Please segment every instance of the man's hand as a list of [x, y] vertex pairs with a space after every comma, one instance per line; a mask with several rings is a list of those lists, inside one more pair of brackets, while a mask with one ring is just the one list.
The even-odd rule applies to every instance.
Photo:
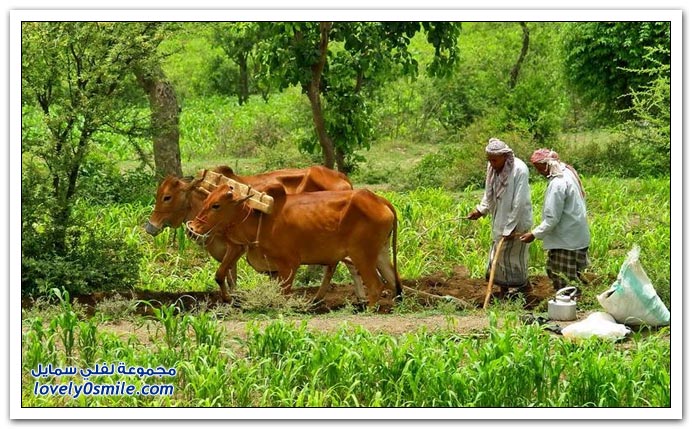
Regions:
[[467, 215], [467, 219], [471, 220], [475, 220], [479, 219], [482, 215], [481, 212], [476, 209], [475, 208], [472, 212]]
[[534, 241], [535, 240], [535, 236], [530, 232], [524, 234], [519, 237], [519, 240], [525, 243], [530, 243]]

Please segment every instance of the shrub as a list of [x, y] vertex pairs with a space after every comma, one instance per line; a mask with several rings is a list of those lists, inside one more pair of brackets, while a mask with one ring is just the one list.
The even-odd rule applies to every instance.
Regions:
[[411, 172], [408, 182], [411, 188], [422, 187], [443, 187], [449, 189], [461, 190], [469, 186], [482, 186], [485, 175], [485, 159], [482, 153], [474, 154], [469, 146], [463, 147], [446, 145], [441, 147], [439, 151], [425, 156], [421, 161]]
[[144, 167], [126, 171], [121, 173], [115, 164], [101, 155], [95, 154], [86, 159], [80, 167], [80, 179], [78, 183], [78, 189], [77, 196], [99, 204], [124, 203], [139, 201], [149, 201], [155, 193], [156, 180], [152, 171]]
[[670, 65], [656, 60], [655, 56], [661, 54], [669, 56], [669, 49], [663, 47], [656, 49], [650, 49], [646, 57], [650, 61], [646, 68], [632, 71], [637, 75], [652, 76], [650, 82], [637, 91], [632, 91], [633, 106], [631, 110], [635, 119], [628, 122], [624, 128], [624, 132], [632, 142], [634, 146], [634, 153], [641, 175], [668, 175], [670, 170], [671, 126]]
[[120, 290], [133, 286], [139, 277], [139, 265], [142, 255], [141, 251], [135, 246], [127, 243], [119, 237], [109, 237], [98, 229], [79, 226], [81, 222], [77, 218], [75, 225], [66, 229], [66, 249], [64, 253], [54, 250], [53, 233], [50, 228], [39, 223], [25, 223], [23, 218], [22, 233], [22, 261], [21, 266], [22, 294], [36, 296], [45, 295], [53, 288], [66, 289], [71, 295], [111, 289]]
[[664, 176], [670, 172], [670, 157], [669, 150], [663, 145], [652, 144], [660, 131], [650, 125], [631, 122], [614, 130], [607, 130], [581, 134], [580, 138], [572, 140], [562, 139], [554, 148], [560, 154], [560, 158], [573, 166], [583, 175], [592, 175], [602, 177], [649, 177]]
[[220, 122], [217, 132], [220, 142], [219, 152], [224, 155], [229, 155], [235, 157], [256, 157], [262, 148], [272, 149], [284, 141], [290, 133], [290, 129], [279, 121], [272, 114], [259, 112], [249, 123], [242, 123], [240, 117], [235, 124], [233, 118]]
[[264, 171], [268, 171], [286, 168], [301, 168], [322, 163], [321, 155], [317, 154], [307, 154], [301, 151], [297, 144], [286, 141], [284, 141], [273, 147], [261, 146], [258, 150], [258, 156]]

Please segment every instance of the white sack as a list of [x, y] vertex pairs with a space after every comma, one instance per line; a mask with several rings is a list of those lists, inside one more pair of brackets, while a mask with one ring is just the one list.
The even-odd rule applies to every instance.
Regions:
[[603, 312], [597, 312], [589, 315], [585, 320], [571, 324], [562, 329], [562, 335], [567, 338], [587, 338], [593, 336], [610, 339], [618, 339], [623, 338], [632, 331], [625, 325], [616, 323], [610, 314]]

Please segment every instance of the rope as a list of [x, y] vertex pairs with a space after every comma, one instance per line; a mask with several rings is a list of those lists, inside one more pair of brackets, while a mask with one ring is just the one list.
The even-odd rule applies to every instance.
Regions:
[[253, 243], [250, 243], [254, 246], [258, 246], [259, 244], [259, 239], [261, 228], [263, 216], [261, 215], [264, 214], [260, 211], [259, 217], [259, 221], [257, 230], [256, 239]]

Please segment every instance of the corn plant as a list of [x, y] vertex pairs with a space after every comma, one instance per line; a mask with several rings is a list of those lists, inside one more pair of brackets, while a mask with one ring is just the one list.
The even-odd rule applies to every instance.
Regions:
[[78, 346], [80, 353], [81, 360], [85, 366], [89, 366], [94, 363], [97, 349], [97, 326], [91, 319], [78, 324], [79, 329], [78, 342]]
[[195, 315], [188, 315], [184, 316], [194, 332], [197, 346], [207, 345], [209, 346], [220, 347], [224, 336], [223, 328], [219, 325], [213, 313], [205, 312], [201, 312]]
[[57, 334], [51, 325], [46, 329], [44, 321], [40, 316], [27, 321], [29, 328], [27, 332], [22, 335], [23, 355], [23, 366], [25, 370], [37, 368], [38, 364], [46, 365], [49, 364], [55, 364], [58, 362], [55, 344], [55, 337]]
[[69, 293], [66, 291], [61, 291], [55, 287], [52, 291], [54, 295], [58, 298], [60, 305], [62, 311], [50, 323], [51, 328], [55, 331], [59, 331], [59, 335], [62, 342], [67, 360], [72, 362], [73, 356], [73, 350], [75, 343], [75, 328], [77, 328], [79, 321], [78, 317], [72, 307], [70, 300]]

